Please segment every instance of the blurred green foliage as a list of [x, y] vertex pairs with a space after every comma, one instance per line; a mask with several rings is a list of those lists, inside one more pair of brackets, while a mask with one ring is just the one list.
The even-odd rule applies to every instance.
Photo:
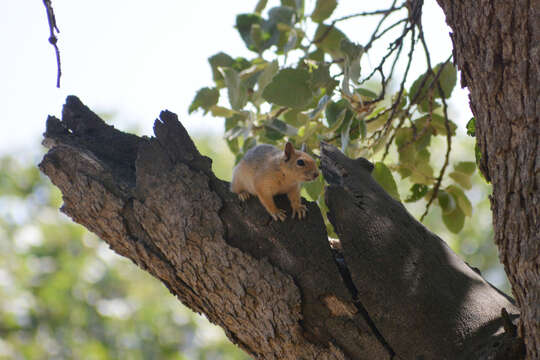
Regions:
[[161, 283], [126, 259], [115, 254], [106, 244], [58, 211], [62, 202], [60, 193], [30, 160], [16, 160], [12, 157], [0, 158], [0, 294], [0, 359], [248, 359], [246, 355], [226, 339], [222, 330], [180, 304]]

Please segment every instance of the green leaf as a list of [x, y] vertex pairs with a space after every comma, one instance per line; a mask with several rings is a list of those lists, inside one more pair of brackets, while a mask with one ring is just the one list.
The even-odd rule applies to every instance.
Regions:
[[237, 138], [241, 135], [245, 134], [247, 131], [247, 129], [241, 126], [235, 126], [225, 132], [224, 137], [228, 140], [232, 140]]
[[354, 91], [356, 92], [360, 95], [364, 97], [366, 97], [370, 99], [375, 99], [379, 96], [376, 93], [368, 89], [364, 88], [358, 88]]
[[246, 69], [247, 69], [252, 66], [251, 62], [246, 59], [242, 57], [236, 57], [233, 62], [230, 66], [231, 67], [235, 70], [239, 72], [241, 72]]
[[299, 130], [292, 126], [291, 126], [284, 122], [278, 119], [274, 118], [264, 123], [264, 126], [281, 133], [281, 134], [289, 136], [297, 136]]
[[242, 150], [244, 154], [250, 149], [257, 145], [256, 139], [252, 137], [247, 137], [249, 138], [245, 139], [242, 148]]
[[210, 88], [206, 87], [200, 89], [196, 94], [194, 99], [189, 107], [188, 112], [190, 114], [201, 107], [204, 111], [205, 115], [213, 106], [217, 104], [219, 97], [219, 90], [216, 88]]
[[297, 33], [295, 29], [291, 29], [289, 33], [288, 39], [286, 43], [283, 48], [283, 52], [285, 56], [290, 50], [291, 50], [295, 48], [298, 42], [297, 39], [298, 41]]
[[241, 121], [245, 120], [246, 116], [242, 114], [235, 113], [235, 114], [225, 120], [225, 130], [227, 131], [231, 129], [236, 126], [238, 126]]
[[[446, 136], [447, 132], [445, 124], [445, 119], [444, 117], [437, 114], [431, 114], [431, 121], [431, 125], [436, 131], [435, 135], [441, 135]], [[453, 137], [456, 133], [457, 125], [451, 120], [449, 118], [448, 122], [450, 133]]]
[[467, 131], [467, 135], [472, 136], [470, 137], [475, 137], [476, 131], [476, 125], [475, 123], [476, 121], [475, 117], [472, 117], [468, 122], [466, 126]]
[[223, 107], [216, 105], [215, 105], [210, 108], [210, 109], [212, 116], [217, 117], [221, 117], [228, 118], [234, 115], [235, 113], [233, 110]]
[[308, 54], [307, 59], [312, 60], [318, 62], [323, 62], [325, 53], [322, 49], [318, 47], [316, 50]]
[[296, 11], [298, 18], [299, 18], [303, 17], [304, 5], [304, 0], [281, 0], [281, 5], [284, 6], [290, 7], [296, 10]]
[[472, 214], [472, 206], [469, 200], [464, 192], [459, 188], [453, 185], [451, 185], [446, 188], [447, 192], [451, 194], [455, 201], [456, 201], [457, 205], [466, 216], [470, 217]]
[[329, 71], [330, 65], [328, 64], [322, 64], [313, 70], [311, 74], [312, 78], [311, 82], [312, 88], [314, 91], [322, 87], [327, 88], [326, 94], [331, 95], [334, 89], [339, 83], [338, 81], [332, 78]]
[[316, 201], [319, 197], [323, 190], [324, 186], [324, 180], [322, 176], [319, 176], [316, 180], [309, 182], [303, 184], [303, 187], [311, 198], [313, 200], [311, 201]]
[[329, 17], [330, 17], [333, 12], [337, 6], [337, 0], [317, 0], [315, 8], [310, 18], [315, 22], [320, 23]]
[[[476, 143], [475, 146], [475, 161], [477, 165], [478, 166], [479, 166], [482, 158], [482, 154], [478, 145], [478, 143]], [[484, 176], [481, 171], [479, 172], [482, 176], [482, 177]]]
[[456, 208], [456, 204], [455, 200], [449, 193], [441, 189], [438, 191], [437, 198], [440, 206], [444, 214], [447, 214], [453, 212]]
[[236, 18], [236, 27], [239, 32], [241, 37], [249, 50], [258, 52], [258, 49], [254, 40], [252, 37], [252, 29], [253, 25], [259, 25], [259, 26], [263, 23], [263, 19], [257, 14], [239, 14]]
[[283, 115], [283, 119], [289, 124], [296, 127], [299, 127], [305, 124], [309, 121], [309, 116], [297, 109], [293, 109], [293, 110], [288, 111]]
[[466, 161], [464, 162], [460, 162], [454, 165], [454, 169], [465, 174], [472, 175], [476, 169], [476, 165], [475, 162]]
[[279, 68], [278, 64], [276, 60], [272, 61], [274, 62], [268, 63], [258, 78], [257, 85], [257, 90], [254, 94], [253, 98], [256, 104], [260, 104], [261, 100], [262, 94], [267, 85], [270, 83], [277, 72]]
[[[457, 80], [457, 72], [455, 66], [450, 62], [446, 62], [448, 63], [443, 63], [439, 64], [433, 69], [435, 74], [437, 74], [442, 66], [442, 70], [438, 79], [443, 92], [443, 96], [446, 100], [449, 98], [456, 84]], [[436, 89], [437, 98], [441, 97], [438, 90]]]
[[340, 41], [340, 49], [348, 60], [352, 63], [355, 60], [359, 58], [363, 55], [364, 51], [364, 49], [362, 45], [354, 43], [350, 41], [346, 38], [345, 38]]
[[449, 174], [450, 179], [451, 178], [457, 183], [466, 189], [471, 189], [472, 185], [470, 175], [465, 174], [465, 173], [455, 171]]
[[275, 7], [269, 10], [269, 17], [268, 21], [270, 26], [274, 26], [279, 23], [284, 24], [288, 26], [293, 26], [294, 22], [295, 12], [293, 8], [288, 6], [278, 6], [280, 7]]
[[462, 212], [460, 208], [456, 207], [454, 210], [449, 213], [443, 213], [442, 216], [443, 221], [446, 226], [451, 232], [455, 233], [459, 233], [463, 227], [464, 223], [465, 217], [464, 213]]
[[234, 59], [230, 56], [222, 52], [220, 52], [208, 58], [208, 62], [209, 62], [212, 69], [213, 79], [218, 85], [218, 87], [224, 87], [223, 80], [223, 76], [219, 70], [219, 67], [230, 67], [234, 63]]
[[422, 75], [416, 80], [413, 83], [409, 92], [409, 97], [410, 101], [416, 104], [419, 104], [426, 99], [433, 98], [431, 99], [441, 98], [441, 95], [436, 84], [434, 84], [435, 75], [442, 69], [438, 79], [442, 92], [442, 97], [449, 98], [457, 81], [457, 76], [455, 67], [451, 63], [441, 63], [433, 68], [433, 73], [426, 73]]
[[278, 72], [264, 90], [262, 95], [265, 100], [273, 104], [294, 108], [305, 108], [311, 102], [313, 95], [310, 85], [310, 75], [308, 71], [303, 69], [297, 69], [287, 68]]
[[441, 105], [440, 103], [434, 99], [430, 97], [427, 97], [418, 104], [419, 106], [419, 110], [424, 113], [431, 113], [442, 106]]
[[[422, 162], [417, 161], [411, 174], [411, 181], [422, 184], [428, 185], [433, 182], [433, 169], [428, 161]], [[422, 159], [422, 156], [417, 156], [417, 160]]]
[[350, 138], [350, 131], [351, 125], [354, 119], [351, 115], [350, 119], [346, 120], [343, 124], [341, 128], [341, 149], [343, 153], [345, 153], [347, 149]]
[[377, 162], [372, 173], [373, 178], [379, 183], [384, 190], [396, 200], [400, 201], [400, 198], [396, 183], [389, 168], [382, 162]]
[[231, 68], [221, 68], [222, 74], [223, 72], [225, 82], [228, 92], [228, 96], [230, 104], [233, 110], [240, 110], [246, 105], [248, 98], [247, 88], [241, 80], [237, 71]]
[[263, 11], [267, 4], [267, 1], [269, 0], [259, 0], [257, 3], [256, 7], [254, 11], [255, 13], [260, 15], [262, 11]]
[[311, 120], [313, 120], [321, 114], [326, 108], [327, 104], [331, 101], [331, 97], [327, 95], [324, 95], [319, 101], [316, 108], [312, 110], [309, 114], [310, 121]]
[[334, 26], [335, 27], [330, 28], [330, 26], [321, 23], [318, 27], [314, 36], [316, 46], [322, 49], [331, 55], [333, 59], [342, 58], [344, 55], [341, 49], [341, 42], [343, 39], [347, 39], [346, 35]]
[[407, 202], [415, 202], [421, 199], [428, 191], [428, 186], [423, 184], [414, 184], [411, 188], [409, 197], [404, 201]]
[[364, 118], [361, 118], [359, 121], [359, 129], [360, 135], [362, 140], [364, 140], [367, 134], [367, 131], [366, 122]]

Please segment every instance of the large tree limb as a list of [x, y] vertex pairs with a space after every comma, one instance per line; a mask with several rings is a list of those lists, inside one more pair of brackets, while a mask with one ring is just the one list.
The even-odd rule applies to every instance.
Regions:
[[[211, 161], [200, 154], [174, 114], [164, 111], [154, 125], [155, 138], [141, 138], [123, 133], [104, 123], [75, 97], [68, 97], [62, 121], [49, 116], [44, 144], [50, 148], [39, 166], [63, 192], [63, 212], [101, 237], [115, 250], [158, 278], [186, 305], [222, 327], [230, 339], [254, 357], [272, 359], [489, 359], [498, 354], [519, 354], [519, 340], [513, 336], [510, 318], [516, 319], [517, 310], [507, 298], [494, 289], [453, 254], [442, 241], [413, 219], [401, 204], [391, 199], [371, 178], [367, 160], [350, 160], [330, 146], [323, 145], [322, 168], [330, 185], [327, 195], [330, 217], [342, 241], [343, 252], [334, 257], [329, 245], [322, 216], [316, 204], [308, 203], [308, 218], [302, 222], [288, 217], [284, 223], [272, 221], [255, 198], [242, 205], [228, 189], [228, 183], [217, 179], [211, 171]], [[289, 209], [287, 199], [278, 198], [278, 206]], [[503, 307], [512, 315], [506, 318], [499, 316]]]

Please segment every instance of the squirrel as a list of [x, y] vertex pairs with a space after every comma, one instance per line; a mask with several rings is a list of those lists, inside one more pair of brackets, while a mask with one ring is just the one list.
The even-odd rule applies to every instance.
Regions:
[[247, 200], [250, 195], [256, 195], [263, 206], [275, 221], [279, 220], [284, 221], [287, 213], [282, 209], [277, 208], [273, 199], [273, 195], [286, 194], [290, 200], [293, 218], [297, 215], [300, 220], [306, 216], [307, 209], [305, 205], [301, 204], [300, 189], [303, 182], [313, 181], [320, 175], [316, 163], [312, 157], [303, 151], [295, 150], [291, 143], [287, 142], [283, 150], [271, 145], [265, 144], [258, 145], [250, 149], [234, 169], [230, 189], [237, 194], [241, 201]]

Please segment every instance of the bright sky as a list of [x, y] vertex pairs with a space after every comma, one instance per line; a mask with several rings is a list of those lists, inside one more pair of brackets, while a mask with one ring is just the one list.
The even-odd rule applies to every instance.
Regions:
[[[222, 131], [222, 121], [197, 114], [187, 115], [188, 106], [199, 88], [212, 85], [211, 72], [206, 58], [222, 50], [233, 56], [254, 57], [245, 48], [233, 24], [237, 13], [251, 12], [257, 1], [216, 1], [209, 0], [189, 1], [167, 0], [144, 1], [140, 0], [126, 1], [95, 0], [91, 1], [52, 0], [60, 33], [59, 38], [63, 73], [60, 90], [56, 88], [56, 61], [53, 48], [48, 42], [49, 30], [44, 6], [41, 0], [7, 2], [0, 13], [0, 36], [2, 47], [0, 66], [0, 154], [23, 153], [38, 149], [48, 113], [59, 117], [66, 95], [75, 94], [94, 111], [113, 114], [115, 125], [121, 129], [137, 127], [142, 134], [150, 135], [153, 121], [162, 109], [168, 109], [177, 113], [190, 131]], [[445, 59], [450, 52], [451, 45], [443, 15], [434, 1], [428, 1], [424, 6], [423, 20], [429, 44], [433, 47], [434, 64]], [[455, 114], [454, 119], [462, 126], [470, 117], [466, 92], [458, 91], [454, 96], [451, 104]], [[363, 29], [370, 29], [369, 22], [352, 21], [348, 26], [341, 26], [353, 41], [362, 43]], [[339, 15], [360, 11], [355, 0], [342, 0], [338, 7]], [[423, 70], [418, 67], [412, 69], [414, 79]], [[314, 0], [306, 0], [308, 10], [313, 8]]]

